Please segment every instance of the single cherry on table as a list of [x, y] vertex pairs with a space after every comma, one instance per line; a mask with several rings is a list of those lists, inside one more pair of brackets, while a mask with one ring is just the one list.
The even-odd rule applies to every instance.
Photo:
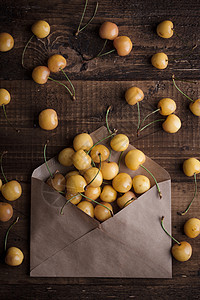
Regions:
[[177, 240], [172, 236], [171, 236], [165, 228], [163, 223], [164, 217], [165, 216], [162, 216], [161, 221], [161, 226], [162, 228], [169, 237], [175, 241], [175, 243], [172, 248], [171, 250], [173, 257], [177, 260], [181, 262], [185, 262], [185, 261], [189, 260], [192, 254], [192, 248], [190, 244], [188, 242], [184, 241], [180, 242]]
[[158, 35], [163, 38], [167, 39], [172, 37], [174, 32], [174, 27], [173, 23], [169, 20], [165, 20], [158, 24], [157, 28], [156, 30]]
[[7, 153], [6, 151], [1, 154], [0, 162], [1, 168], [1, 172], [6, 183], [3, 184], [0, 190], [4, 198], [9, 201], [14, 201], [18, 199], [21, 195], [22, 193], [22, 189], [21, 185], [18, 181], [14, 180], [8, 181], [4, 173], [2, 162], [3, 162], [3, 155]]
[[9, 233], [12, 227], [18, 222], [19, 218], [19, 217], [11, 224], [6, 233], [4, 244], [5, 258], [5, 263], [10, 266], [19, 266], [23, 262], [24, 256], [23, 252], [18, 248], [16, 247], [11, 247], [7, 249], [7, 241]]
[[0, 52], [6, 52], [11, 50], [14, 46], [14, 40], [12, 36], [13, 35], [8, 34], [10, 33], [3, 32], [1, 33], [0, 34]]
[[154, 67], [161, 70], [164, 69], [168, 66], [168, 57], [165, 53], [161, 52], [154, 54], [151, 58], [151, 62]]
[[42, 20], [38, 20], [32, 25], [31, 30], [33, 34], [26, 44], [23, 51], [22, 55], [21, 64], [22, 62], [22, 67], [25, 68], [24, 63], [24, 58], [26, 50], [29, 44], [33, 38], [35, 36], [39, 38], [40, 39], [44, 38], [48, 36], [50, 32], [50, 26], [46, 21]]
[[7, 116], [6, 110], [5, 106], [10, 103], [11, 97], [10, 93], [8, 92], [9, 91], [3, 88], [0, 88], [0, 107], [1, 105], [4, 113], [4, 115], [5, 117], [10, 126], [18, 133], [21, 131], [17, 129], [12, 125]]
[[188, 237], [192, 238], [196, 238], [200, 233], [200, 219], [196, 218], [191, 218], [187, 220], [184, 225], [184, 232]]
[[0, 202], [0, 221], [2, 222], [6, 222], [8, 221], [12, 218], [13, 214], [13, 210], [12, 206], [8, 203], [2, 202]]

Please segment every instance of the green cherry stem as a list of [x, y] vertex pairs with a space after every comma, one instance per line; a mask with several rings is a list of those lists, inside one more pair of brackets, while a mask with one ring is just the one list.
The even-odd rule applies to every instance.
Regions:
[[53, 178], [54, 177], [49, 168], [46, 157], [46, 149], [49, 142], [49, 140], [47, 140], [44, 146], [44, 148], [43, 152], [45, 164], [49, 173], [51, 178]]
[[113, 136], [117, 133], [117, 131], [116, 129], [113, 133], [101, 139], [92, 146], [92, 147], [86, 152], [88, 155], [93, 148], [95, 146], [105, 140]]
[[107, 55], [116, 51], [116, 49], [113, 49], [109, 51], [101, 54], [97, 56], [100, 57]]
[[16, 129], [9, 120], [7, 116], [5, 105], [2, 105], [3, 110], [4, 114], [5, 117], [9, 125], [18, 133], [20, 133], [20, 130]]
[[120, 165], [122, 157], [124, 151], [121, 151], [118, 162], [118, 166], [120, 169]]
[[112, 217], [113, 217], [113, 213], [109, 208], [102, 204], [88, 197], [81, 193], [79, 193], [81, 196], [97, 204], [102, 206], [110, 211]]
[[1, 155], [0, 162], [1, 168], [1, 172], [4, 179], [7, 184], [8, 182], [8, 181], [4, 173], [3, 166], [3, 157], [5, 153], [6, 155], [7, 151], [4, 151]]
[[74, 101], [75, 100], [76, 100], [75, 94], [75, 90], [74, 86], [69, 78], [65, 72], [61, 67], [60, 69], [70, 84], [72, 88], [73, 92], [73, 96], [71, 95]]
[[67, 200], [61, 208], [60, 213], [61, 215], [65, 214], [63, 212], [64, 207], [74, 198], [80, 193], [78, 193], [73, 196], [68, 200]]
[[195, 190], [194, 195], [190, 203], [186, 209], [184, 210], [186, 211], [181, 212], [177, 212], [178, 215], [184, 216], [189, 210], [196, 196], [197, 192], [197, 184], [196, 173], [194, 173], [194, 178], [195, 186]]
[[19, 221], [19, 217], [17, 217], [15, 221], [10, 225], [6, 233], [4, 243], [4, 250], [6, 253], [7, 246], [7, 242], [9, 233], [12, 227]]
[[60, 84], [61, 85], [65, 87], [71, 96], [73, 100], [74, 95], [73, 94], [67, 86], [61, 82], [50, 77], [48, 77], [48, 79]]
[[99, 155], [100, 163], [98, 171], [92, 180], [85, 186], [85, 191], [87, 187], [95, 180], [99, 173], [101, 169], [101, 153], [97, 154]]
[[28, 41], [25, 46], [22, 54], [22, 58], [21, 63], [22, 63], [22, 67], [26, 69], [24, 65], [24, 58], [25, 52], [28, 46], [32, 39], [33, 39], [34, 35], [32, 35], [30, 39]]
[[161, 221], [161, 226], [162, 228], [168, 236], [169, 236], [179, 245], [181, 245], [181, 243], [173, 237], [171, 237], [173, 236], [169, 234], [165, 228], [163, 223], [164, 217], [165, 216], [162, 216]]
[[[160, 110], [160, 108], [157, 109], [150, 113], [145, 116], [145, 118], [141, 121], [140, 126], [141, 127], [145, 120], [149, 117], [157, 112], [161, 111]], [[140, 131], [139, 128], [138, 131]]]
[[137, 102], [138, 116], [138, 120], [137, 131], [137, 133], [140, 127], [140, 111], [139, 102]]
[[133, 197], [127, 201], [124, 205], [123, 208], [125, 208], [125, 207], [128, 203], [133, 201], [135, 199]]
[[109, 106], [106, 112], [106, 126], [109, 133], [110, 134], [112, 134], [112, 130], [111, 132], [108, 122], [108, 115], [112, 107], [110, 106]]
[[162, 194], [160, 190], [159, 186], [156, 179], [152, 173], [145, 167], [143, 166], [145, 165], [140, 164], [140, 166], [148, 172], [154, 180], [159, 194], [160, 200], [162, 198]]
[[138, 129], [137, 135], [139, 135], [139, 132], [143, 131], [144, 129], [157, 122], [164, 121], [166, 120], [164, 119], [157, 119], [159, 120], [155, 120], [146, 125], [139, 130]]
[[86, 10], [88, 2], [88, 0], [86, 0], [85, 3], [84, 9], [82, 14], [80, 22], [77, 30], [75, 34], [75, 36], [79, 36], [77, 35], [82, 31], [91, 23], [95, 16], [97, 12], [98, 8], [98, 1], [96, 4], [95, 10], [92, 17], [91, 18], [82, 28], [80, 28], [83, 21], [83, 20]]
[[175, 87], [179, 92], [192, 102], [194, 102], [194, 100], [193, 100], [182, 91], [176, 84], [175, 80], [175, 76], [173, 74], [172, 76], [172, 80]]

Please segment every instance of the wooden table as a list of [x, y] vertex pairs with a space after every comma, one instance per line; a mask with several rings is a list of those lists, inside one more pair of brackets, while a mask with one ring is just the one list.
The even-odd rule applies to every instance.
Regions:
[[[22, 197], [13, 203], [14, 217], [20, 216], [20, 221], [11, 232], [9, 238], [9, 246], [14, 244], [23, 250], [25, 257], [23, 264], [17, 268], [9, 267], [1, 261], [0, 268], [0, 299], [128, 299], [199, 299], [200, 277], [199, 252], [200, 241], [199, 237], [193, 240], [186, 237], [183, 232], [183, 224], [190, 217], [200, 217], [199, 199], [197, 198], [186, 216], [177, 216], [177, 211], [185, 209], [194, 194], [194, 183], [193, 178], [186, 177], [182, 170], [182, 162], [189, 157], [200, 158], [199, 119], [189, 111], [189, 101], [174, 88], [171, 78], [172, 74], [181, 79], [195, 80], [195, 83], [177, 81], [178, 85], [193, 99], [197, 99], [199, 94], [199, 57], [200, 5], [199, 1], [143, 0], [134, 1], [122, 0], [100, 0], [97, 14], [93, 21], [76, 39], [74, 35], [80, 20], [84, 4], [84, 0], [73, 0], [69, 1], [57, 0], [46, 1], [9, 0], [1, 2], [1, 17], [0, 32], [10, 32], [15, 40], [15, 48], [8, 52], [0, 54], [1, 77], [1, 86], [9, 90], [13, 99], [7, 107], [7, 113], [10, 120], [22, 133], [16, 134], [5, 120], [1, 110], [0, 129], [0, 152], [7, 150], [8, 154], [4, 158], [4, 169], [9, 179], [15, 179], [21, 182], [23, 190]], [[43, 147], [46, 140], [50, 138], [47, 154], [48, 158], [55, 156], [61, 149], [71, 144], [74, 136], [84, 131], [91, 132], [105, 124], [105, 111], [110, 104], [113, 108], [110, 114], [110, 126], [128, 135], [132, 144], [142, 150], [170, 173], [172, 181], [172, 229], [175, 238], [189, 241], [193, 248], [193, 256], [188, 262], [182, 263], [173, 260], [173, 278], [164, 280], [154, 279], [60, 278], [29, 278], [30, 183], [32, 171], [43, 162]], [[182, 128], [175, 134], [168, 134], [162, 130], [161, 122], [156, 123], [142, 132], [139, 137], [136, 136], [137, 118], [137, 107], [128, 105], [124, 98], [124, 92], [132, 85], [138, 86], [144, 91], [145, 97], [141, 104], [141, 113], [142, 117], [153, 110], [162, 97], [172, 97], [177, 103], [177, 115], [182, 119]], [[76, 89], [77, 100], [73, 102], [63, 87], [51, 81], [43, 85], [36, 84], [31, 78], [31, 70], [38, 65], [45, 64], [49, 56], [58, 52], [67, 58], [67, 71]], [[128, 57], [120, 57], [115, 53], [87, 62], [83, 62], [83, 57], [90, 58], [99, 52], [103, 44], [98, 34], [99, 25], [106, 20], [115, 22], [119, 27], [120, 35], [128, 35], [133, 42], [134, 48]], [[21, 67], [21, 57], [24, 46], [31, 35], [31, 25], [38, 19], [45, 19], [51, 26], [51, 33], [47, 38], [38, 40], [34, 38], [29, 46], [25, 55], [26, 70]], [[37, 126], [38, 113], [47, 107], [54, 108], [59, 115], [59, 127], [52, 132], [44, 131]], [[159, 22], [168, 19], [172, 20], [176, 29], [172, 39], [163, 39], [157, 36], [155, 29]], [[155, 69], [149, 61], [154, 52], [164, 51], [169, 56], [169, 64], [166, 70]], [[0, 248], [3, 249], [4, 235], [11, 221], [0, 224]], [[95, 8], [95, 1], [89, 1], [84, 23], [90, 18]], [[66, 82], [62, 74], [56, 74], [53, 78]], [[107, 50], [112, 49], [112, 43], [108, 43]], [[151, 121], [158, 117], [153, 115]], [[0, 200], [4, 201], [1, 195]]]

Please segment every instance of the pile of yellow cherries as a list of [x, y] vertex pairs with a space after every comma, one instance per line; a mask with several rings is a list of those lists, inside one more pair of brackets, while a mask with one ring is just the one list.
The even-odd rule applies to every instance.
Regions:
[[[119, 167], [120, 161], [117, 163], [110, 160], [111, 150], [122, 153], [129, 147], [129, 140], [126, 135], [113, 132], [94, 144], [91, 136], [87, 133], [78, 134], [73, 141], [73, 148], [66, 148], [61, 151], [58, 156], [58, 160], [60, 164], [69, 167], [74, 166], [75, 170], [71, 171], [64, 176], [57, 171], [53, 174], [51, 174], [47, 182], [51, 187], [57, 191], [65, 194], [66, 200], [65, 206], [69, 201], [76, 205], [91, 217], [93, 217], [102, 222], [113, 216], [113, 209], [112, 204], [117, 202], [118, 209], [122, 209], [135, 200], [140, 195], [150, 189], [150, 181], [148, 177], [143, 175], [137, 175], [132, 178], [128, 173], [121, 172]], [[144, 153], [136, 148], [127, 152], [125, 156], [125, 164], [128, 169], [132, 170], [136, 170], [140, 167], [145, 169], [147, 173], [153, 176], [149, 170], [143, 165], [146, 159]], [[101, 142], [110, 139], [110, 150]], [[160, 197], [162, 197], [158, 184], [156, 182]], [[60, 210], [63, 212], [64, 207]]]

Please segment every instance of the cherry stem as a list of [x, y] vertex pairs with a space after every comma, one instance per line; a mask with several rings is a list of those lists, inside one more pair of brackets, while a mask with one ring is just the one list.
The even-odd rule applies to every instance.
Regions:
[[65, 87], [73, 99], [73, 94], [67, 86], [59, 81], [54, 79], [50, 77], [48, 77], [48, 79], [60, 84], [61, 85]]
[[65, 72], [61, 67], [60, 69], [70, 84], [72, 88], [73, 92], [73, 94], [72, 99], [75, 100], [76, 100], [75, 94], [75, 90], [74, 86], [69, 78]]
[[101, 169], [101, 153], [98, 154], [99, 156], [100, 163], [98, 171], [92, 180], [85, 186], [85, 191], [87, 187], [95, 180], [99, 173]]
[[139, 102], [137, 102], [138, 116], [138, 120], [137, 131], [137, 133], [140, 127], [140, 111]]
[[197, 184], [196, 173], [194, 173], [195, 188], [194, 196], [193, 197], [190, 203], [186, 209], [184, 210], [186, 211], [181, 212], [177, 212], [177, 214], [182, 216], [186, 214], [189, 210], [196, 196], [197, 192]]
[[133, 197], [127, 201], [124, 205], [123, 208], [125, 208], [125, 207], [128, 203], [133, 201], [135, 199]]
[[103, 51], [104, 50], [108, 40], [106, 39], [102, 48], [99, 53], [95, 56], [91, 58], [87, 59], [85, 59], [83, 60], [90, 61], [98, 57], [103, 56], [101, 55]]
[[5, 105], [2, 105], [3, 110], [4, 114], [5, 117], [9, 125], [18, 133], [20, 133], [20, 130], [16, 129], [9, 120], [7, 116]]
[[75, 34], [75, 36], [79, 36], [77, 35], [82, 31], [91, 23], [95, 16], [97, 12], [98, 8], [98, 1], [96, 4], [95, 10], [92, 17], [91, 18], [86, 24], [87, 25], [85, 25], [80, 29], [84, 16], [86, 11], [88, 0], [86, 0], [85, 3], [84, 9], [82, 15], [78, 28]]
[[161, 226], [162, 228], [168, 236], [170, 236], [180, 247], [181, 243], [180, 242], [173, 237], [171, 237], [173, 236], [169, 234], [165, 228], [163, 223], [164, 217], [165, 216], [162, 216], [161, 221]]
[[108, 135], [108, 136], [101, 139], [92, 146], [86, 153], [89, 154], [90, 152], [93, 148], [94, 147], [98, 144], [107, 139], [115, 135], [117, 131], [116, 129], [112, 134]]
[[139, 135], [139, 132], [143, 131], [144, 129], [157, 122], [164, 121], [166, 120], [164, 119], [157, 119], [159, 120], [155, 120], [146, 125], [139, 130], [138, 129], [137, 135]]
[[120, 169], [120, 165], [122, 157], [124, 151], [121, 151], [118, 162], [118, 166]]
[[9, 233], [12, 227], [19, 221], [19, 217], [17, 217], [15, 221], [10, 225], [6, 233], [4, 243], [4, 250], [6, 253], [7, 246], [7, 242]]
[[109, 106], [106, 112], [106, 126], [109, 133], [110, 134], [112, 134], [112, 132], [109, 127], [108, 120], [108, 115], [112, 107], [113, 106]]
[[194, 102], [194, 100], [193, 100], [188, 96], [181, 90], [180, 89], [176, 84], [175, 81], [175, 77], [176, 76], [172, 75], [172, 80], [175, 87], [179, 92], [192, 102]]
[[28, 46], [32, 39], [33, 39], [34, 35], [33, 34], [26, 44], [23, 51], [22, 55], [22, 59], [21, 64], [22, 62], [22, 67], [26, 69], [24, 65], [24, 58], [25, 52]]
[[110, 211], [112, 217], [113, 217], [113, 213], [111, 209], [110, 209], [104, 205], [88, 197], [81, 193], [79, 193], [81, 196], [89, 200], [90, 200], [95, 203], [102, 206]]
[[74, 198], [80, 193], [77, 193], [77, 194], [73, 196], [68, 200], [65, 202], [60, 211], [60, 214], [64, 215], [62, 214], [64, 214], [63, 211], [64, 207]]
[[49, 173], [51, 178], [53, 178], [54, 177], [49, 168], [46, 157], [46, 149], [49, 142], [49, 140], [47, 140], [45, 145], [44, 146], [43, 154], [45, 163], [48, 171]]
[[107, 55], [116, 51], [116, 49], [113, 49], [109, 51], [101, 54], [97, 56], [100, 57]]
[[[110, 106], [109, 106], [106, 112], [106, 126], [109, 133], [110, 134], [112, 134], [112, 132], [109, 127], [108, 120], [108, 115], [112, 107]], [[108, 161], [109, 163], [111, 158], [112, 149], [111, 149], [109, 154]]]
[[140, 166], [148, 172], [154, 180], [159, 194], [160, 200], [162, 198], [162, 194], [160, 190], [159, 186], [156, 179], [152, 173], [145, 167], [143, 166], [145, 165], [140, 164]]
[[3, 166], [3, 157], [5, 153], [6, 155], [7, 151], [4, 151], [1, 155], [0, 161], [1, 167], [1, 172], [5, 181], [6, 181], [7, 184], [8, 182], [8, 181], [4, 173]]
[[[159, 107], [158, 109], [157, 109], [150, 113], [145, 116], [145, 117], [141, 122], [139, 127], [141, 127], [145, 120], [150, 116], [161, 110]], [[139, 129], [138, 127], [138, 134], [140, 130]]]

